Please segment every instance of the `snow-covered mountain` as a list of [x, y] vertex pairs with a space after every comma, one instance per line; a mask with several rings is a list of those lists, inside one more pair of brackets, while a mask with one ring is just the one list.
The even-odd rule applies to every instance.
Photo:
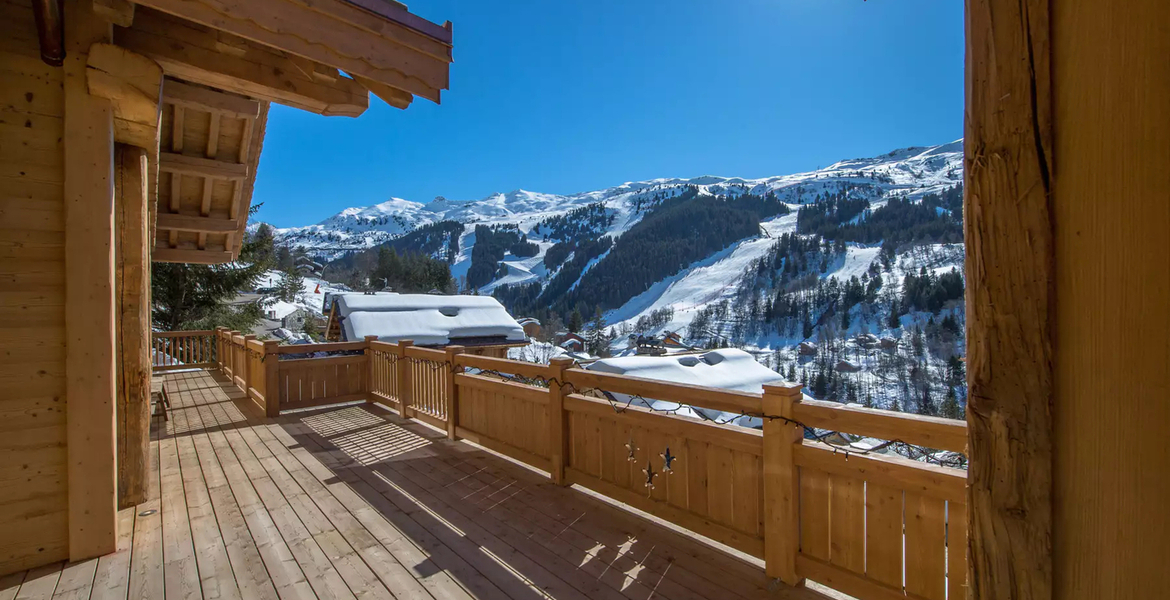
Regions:
[[[540, 297], [520, 305], [519, 312], [548, 310], [561, 317], [581, 306], [602, 308], [615, 353], [624, 349], [626, 333], [683, 332], [692, 343], [708, 346], [730, 343], [752, 351], [762, 363], [808, 382], [810, 388], [829, 386], [822, 396], [908, 409], [932, 402], [936, 413], [943, 389], [964, 399], [965, 391], [950, 381], [954, 360], [963, 355], [962, 328], [961, 290], [948, 289], [942, 303], [924, 310], [924, 291], [907, 289], [906, 280], [921, 277], [934, 292], [946, 286], [939, 278], [962, 268], [961, 211], [954, 204], [963, 173], [962, 139], [945, 145], [899, 149], [877, 157], [845, 160], [815, 171], [755, 179], [713, 176], [651, 179], [584, 193], [561, 195], [518, 190], [473, 201], [453, 201], [441, 197], [425, 204], [396, 198], [374, 206], [347, 209], [315, 225], [276, 230], [276, 240], [330, 260], [393, 240], [401, 244], [414, 231], [432, 240], [445, 235], [425, 226], [451, 220], [464, 226], [455, 244], [428, 247], [435, 257], [449, 261], [451, 274], [464, 285], [471, 279], [479, 293], [492, 293], [506, 284], [512, 294], [519, 284], [540, 284]], [[759, 226], [722, 235], [713, 250], [697, 253], [670, 249], [687, 260], [664, 269], [661, 255], [631, 262], [629, 247], [618, 262], [624, 233], [668, 235], [679, 228], [647, 227], [679, 203], [733, 203], [738, 199], [757, 212]], [[917, 204], [917, 224], [941, 216], [949, 236], [942, 240], [927, 229], [910, 242], [883, 249], [884, 239], [842, 233], [842, 227], [869, 225], [886, 206], [899, 208], [893, 227], [904, 225]], [[503, 226], [532, 245], [505, 246], [502, 259], [472, 269], [477, 225]], [[833, 211], [833, 234], [797, 233], [801, 207], [812, 204]], [[858, 335], [897, 340], [897, 356], [857, 344]], [[820, 344], [815, 360], [796, 350], [802, 341]], [[840, 376], [838, 361], [852, 362], [857, 371], [847, 378]], [[782, 240], [800, 238], [807, 247], [780, 249]], [[863, 207], [842, 221], [846, 204]], [[612, 245], [589, 245], [606, 237], [616, 240]], [[591, 292], [610, 286], [606, 298]], [[953, 204], [940, 206], [940, 196]], [[855, 304], [845, 304], [853, 292]]]
[[[632, 182], [601, 190], [568, 195], [548, 194], [523, 190], [493, 194], [480, 200], [454, 201], [439, 197], [426, 204], [397, 198], [373, 206], [348, 208], [316, 224], [276, 230], [278, 242], [302, 247], [325, 258], [333, 258], [347, 251], [372, 247], [427, 224], [448, 220], [469, 224], [517, 224], [522, 232], [529, 232], [542, 221], [588, 204], [601, 203], [615, 216], [606, 234], [617, 236], [637, 222], [649, 199], [695, 186], [703, 193], [711, 196], [762, 195], [772, 191], [786, 203], [800, 204], [812, 201], [820, 194], [838, 189], [842, 184], [868, 185], [875, 200], [891, 193], [906, 193], [913, 199], [962, 182], [962, 140], [944, 145], [899, 149], [878, 157], [845, 160], [815, 171], [757, 179], [711, 176], [702, 176], [688, 179], [664, 178]], [[472, 244], [461, 243], [460, 247], [469, 251]], [[470, 227], [464, 237], [472, 236]]]

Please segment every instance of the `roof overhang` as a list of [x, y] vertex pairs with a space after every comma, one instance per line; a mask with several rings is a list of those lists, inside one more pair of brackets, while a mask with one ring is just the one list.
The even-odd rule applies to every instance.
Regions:
[[274, 102], [328, 116], [358, 116], [367, 109], [371, 92], [395, 108], [406, 109], [416, 96], [439, 102], [441, 90], [448, 88], [452, 25], [432, 23], [408, 12], [403, 4], [389, 0], [94, 0], [94, 12], [114, 26], [113, 45], [91, 48], [88, 73], [90, 93], [110, 99], [114, 110], [116, 142], [147, 148], [151, 167], [150, 188], [156, 217], [154, 261], [220, 264], [238, 259], [251, 202], [252, 189], [262, 146], [269, 103]]

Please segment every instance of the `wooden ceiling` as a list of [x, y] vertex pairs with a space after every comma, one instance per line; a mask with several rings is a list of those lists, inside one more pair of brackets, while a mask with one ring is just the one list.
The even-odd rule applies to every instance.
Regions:
[[[90, 64], [90, 92], [115, 99], [116, 141], [147, 147], [156, 167], [156, 216], [154, 261], [214, 264], [235, 261], [241, 248], [270, 103], [275, 102], [327, 116], [358, 116], [367, 109], [371, 92], [395, 108], [406, 109], [417, 96], [437, 102], [448, 85], [451, 56], [451, 26], [427, 22], [390, 0], [93, 0], [95, 9], [114, 25], [114, 49]], [[166, 77], [153, 114], [139, 96], [150, 96], [149, 83], [137, 86], [127, 72], [149, 72], [133, 62], [145, 60]], [[95, 84], [110, 79], [123, 85], [118, 89], [95, 91]]]
[[235, 260], [240, 250], [265, 128], [269, 103], [168, 78], [164, 83], [159, 147], [155, 245], [153, 255], [154, 261], [214, 264]]

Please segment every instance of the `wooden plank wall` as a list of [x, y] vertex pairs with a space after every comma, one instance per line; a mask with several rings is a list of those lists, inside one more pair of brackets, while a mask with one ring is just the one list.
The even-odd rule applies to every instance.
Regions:
[[879, 598], [906, 593], [915, 598], [938, 600], [962, 598], [966, 595], [966, 532], [965, 477], [961, 471], [879, 456], [846, 456], [823, 444], [807, 443], [797, 449], [796, 461], [800, 468], [800, 552], [797, 565], [801, 574], [858, 598]]
[[[567, 479], [677, 523], [749, 554], [763, 557], [763, 498], [762, 435], [758, 430], [701, 423], [686, 418], [650, 413], [634, 407], [618, 413], [605, 401], [574, 395], [565, 398], [564, 407], [569, 413]], [[667, 452], [674, 457], [670, 472], [664, 470]]]
[[1162, 0], [1083, 0], [1075, 3], [1051, 2], [1053, 85], [1055, 98], [1053, 215], [1056, 227], [1055, 328], [1055, 364], [1053, 520], [1053, 595], [1057, 598], [1155, 598], [1170, 595], [1170, 510], [1170, 470], [1166, 466], [1170, 436], [1170, 143], [1170, 4]]
[[68, 558], [67, 507], [64, 296], [65, 292], [63, 177], [63, 71], [41, 63], [31, 4], [25, 1], [0, 0], [0, 390], [0, 477], [0, 574]]
[[547, 470], [549, 457], [548, 394], [546, 389], [497, 380], [482, 376], [460, 374], [455, 376], [457, 391], [457, 434], [536, 467]]

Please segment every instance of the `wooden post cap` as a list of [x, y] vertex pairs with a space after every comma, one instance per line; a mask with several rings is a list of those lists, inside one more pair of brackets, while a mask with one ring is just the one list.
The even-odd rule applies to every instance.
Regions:
[[575, 364], [575, 360], [571, 358], [565, 357], [558, 357], [550, 359], [550, 365], [554, 366], [567, 368], [571, 367]]
[[785, 396], [801, 396], [803, 385], [798, 383], [788, 382], [775, 382], [777, 383], [764, 384], [763, 389], [764, 394], [780, 395]]
[[465, 352], [466, 348], [461, 345], [453, 345], [445, 347], [446, 355], [451, 356]]
[[399, 346], [410, 346], [414, 345], [414, 341], [410, 339], [402, 339], [397, 342]]
[[245, 341], [246, 340], [253, 340], [257, 339], [257, 335], [253, 334], [248, 334], [244, 336]]
[[365, 341], [369, 342], [373, 341], [377, 341], [379, 340], [379, 336], [375, 335], [367, 335], [365, 336], [364, 337]]

